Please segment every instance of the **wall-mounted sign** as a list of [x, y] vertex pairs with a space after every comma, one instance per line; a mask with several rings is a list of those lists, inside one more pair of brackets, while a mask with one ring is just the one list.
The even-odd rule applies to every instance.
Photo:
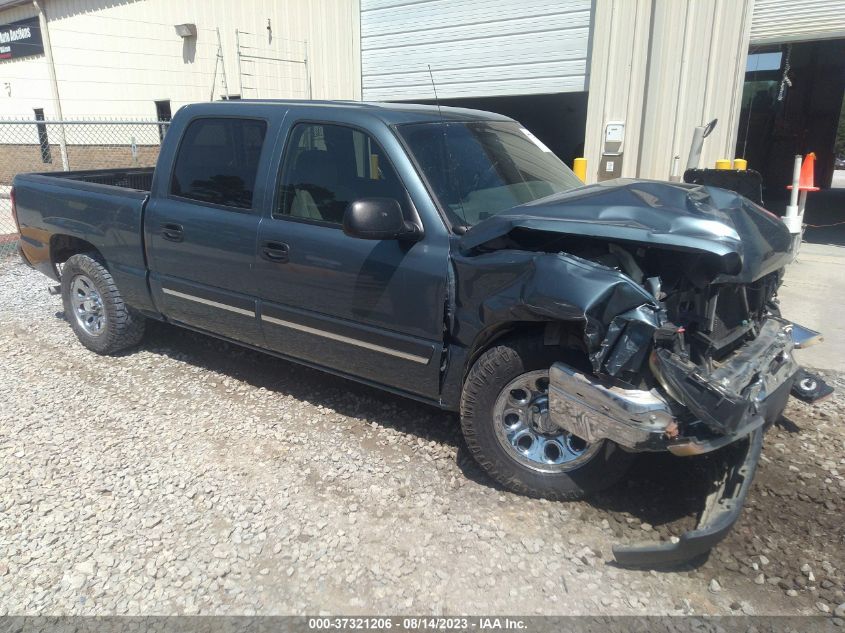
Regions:
[[44, 50], [41, 31], [38, 16], [0, 26], [0, 61], [44, 54]]

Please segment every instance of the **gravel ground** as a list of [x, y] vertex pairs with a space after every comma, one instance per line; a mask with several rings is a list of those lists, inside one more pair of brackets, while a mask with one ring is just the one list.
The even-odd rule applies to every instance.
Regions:
[[60, 298], [47, 295], [45, 277], [9, 261], [0, 270], [0, 614], [283, 614], [287, 613], [648, 614], [845, 614], [845, 533], [841, 516], [845, 500], [845, 436], [839, 412], [845, 402], [843, 376], [828, 375], [841, 394], [813, 408], [793, 400], [782, 423], [768, 434], [761, 467], [740, 525], [707, 561], [695, 567], [664, 573], [623, 570], [610, 565], [612, 543], [670, 536], [690, 525], [701, 501], [695, 484], [700, 462], [664, 457], [640, 457], [627, 483], [586, 503], [553, 503], [524, 498], [497, 489], [465, 455], [454, 415], [163, 324], [151, 327], [141, 348], [117, 357], [98, 357], [80, 346], [62, 317]]

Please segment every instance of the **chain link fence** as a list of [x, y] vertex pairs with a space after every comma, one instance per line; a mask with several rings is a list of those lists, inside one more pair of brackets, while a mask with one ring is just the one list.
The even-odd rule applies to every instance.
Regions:
[[9, 194], [14, 177], [20, 173], [124, 168], [155, 166], [159, 154], [161, 143], [168, 128], [168, 122], [133, 120], [116, 121], [92, 120], [58, 121], [0, 120], [0, 262], [15, 254], [18, 239], [17, 228], [13, 218]]

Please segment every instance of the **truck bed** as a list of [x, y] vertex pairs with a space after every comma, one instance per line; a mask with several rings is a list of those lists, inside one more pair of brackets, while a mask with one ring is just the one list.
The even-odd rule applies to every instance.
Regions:
[[50, 172], [38, 174], [42, 176], [112, 186], [146, 192], [150, 192], [154, 170], [152, 167], [139, 168], [92, 170], [88, 170], [61, 172]]
[[13, 181], [13, 192], [20, 231], [19, 246], [23, 257], [31, 265], [53, 279], [58, 280], [56, 265], [65, 261], [70, 253], [88, 250], [99, 252], [110, 264], [110, 271], [126, 299], [140, 309], [153, 309], [146, 282], [143, 213], [152, 183], [153, 168], [78, 171], [40, 174], [18, 174]]

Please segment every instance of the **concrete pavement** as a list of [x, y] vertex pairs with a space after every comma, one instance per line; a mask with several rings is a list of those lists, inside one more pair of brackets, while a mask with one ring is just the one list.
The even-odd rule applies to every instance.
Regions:
[[807, 367], [825, 370], [845, 371], [845, 247], [836, 245], [804, 243], [795, 262], [788, 267], [784, 281], [779, 293], [783, 317], [824, 333], [824, 340], [821, 344], [796, 352], [797, 360]]

